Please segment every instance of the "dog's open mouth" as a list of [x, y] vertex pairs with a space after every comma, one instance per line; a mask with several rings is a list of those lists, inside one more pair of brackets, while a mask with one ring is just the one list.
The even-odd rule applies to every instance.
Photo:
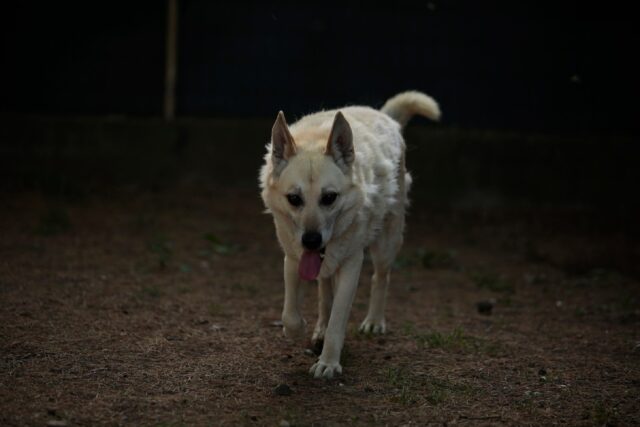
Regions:
[[324, 257], [325, 248], [315, 251], [305, 250], [302, 255], [299, 264], [299, 275], [301, 279], [309, 281], [316, 279], [320, 271], [322, 261]]

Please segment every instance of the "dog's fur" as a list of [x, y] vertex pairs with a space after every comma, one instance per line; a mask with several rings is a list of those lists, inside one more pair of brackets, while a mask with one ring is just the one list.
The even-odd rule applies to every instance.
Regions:
[[369, 246], [374, 267], [368, 313], [359, 329], [368, 333], [385, 333], [384, 310], [391, 265], [402, 243], [408, 192], [411, 179], [405, 168], [405, 145], [401, 132], [402, 128], [414, 114], [418, 114], [437, 121], [441, 115], [438, 106], [433, 99], [419, 92], [406, 92], [389, 99], [380, 111], [365, 107], [350, 107], [308, 115], [288, 128], [282, 111], [278, 114], [260, 175], [261, 194], [268, 211], [273, 215], [278, 239], [285, 253], [284, 264], [285, 297], [282, 318], [285, 336], [298, 337], [304, 333], [305, 322], [300, 312], [300, 284], [306, 270], [317, 276], [319, 292], [319, 316], [311, 339], [322, 346], [322, 353], [309, 372], [316, 377], [330, 378], [341, 372], [340, 358], [349, 314], [359, 278], [365, 248]]

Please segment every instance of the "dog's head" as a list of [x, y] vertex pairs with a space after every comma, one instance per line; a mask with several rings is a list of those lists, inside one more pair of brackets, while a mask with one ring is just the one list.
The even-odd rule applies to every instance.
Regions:
[[267, 162], [270, 166], [267, 177], [263, 176], [263, 197], [267, 206], [274, 214], [279, 227], [285, 227], [286, 240], [301, 257], [300, 273], [304, 277], [304, 263], [307, 262], [307, 277], [314, 278], [312, 272], [319, 268], [320, 259], [326, 245], [331, 241], [337, 221], [344, 212], [354, 207], [356, 194], [352, 178], [352, 168], [355, 157], [351, 127], [340, 111], [335, 116], [330, 133], [311, 130], [296, 132], [297, 144], [287, 126], [284, 114], [280, 112], [273, 126], [270, 154]]

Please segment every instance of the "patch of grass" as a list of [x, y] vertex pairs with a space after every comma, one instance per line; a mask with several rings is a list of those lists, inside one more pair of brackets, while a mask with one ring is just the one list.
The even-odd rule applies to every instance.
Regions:
[[414, 389], [414, 382], [412, 377], [405, 367], [391, 367], [386, 370], [386, 378], [388, 383], [394, 388], [395, 392], [393, 400], [403, 405], [409, 405], [417, 402], [418, 398], [417, 394]]
[[415, 340], [419, 347], [440, 348], [447, 350], [456, 350], [465, 349], [470, 346], [470, 337], [464, 333], [463, 329], [459, 327], [448, 333], [443, 333], [438, 331], [424, 332], [417, 331], [415, 327], [412, 323], [406, 323], [403, 328], [405, 335], [408, 335]]
[[159, 267], [163, 269], [167, 267], [174, 253], [173, 248], [173, 243], [164, 236], [160, 234], [153, 237], [150, 241], [148, 245], [149, 250], [156, 256], [157, 263]]
[[405, 367], [389, 367], [385, 373], [386, 380], [394, 390], [393, 400], [405, 406], [417, 403], [422, 400], [434, 406], [438, 406], [454, 396], [458, 396], [463, 395], [467, 396], [475, 392], [471, 387], [466, 385], [456, 384], [446, 379], [442, 379], [423, 374], [413, 374], [410, 370]]
[[68, 231], [71, 227], [71, 223], [68, 211], [64, 208], [60, 207], [51, 207], [41, 215], [40, 219], [35, 231], [38, 235], [47, 236], [57, 235]]
[[427, 384], [427, 391], [425, 398], [430, 404], [436, 406], [444, 402], [454, 395], [458, 396], [462, 395], [467, 396], [473, 394], [474, 390], [469, 385], [456, 384], [450, 381], [436, 378], [430, 378]]
[[403, 325], [403, 333], [415, 340], [419, 348], [442, 349], [447, 351], [472, 352], [485, 354], [489, 356], [494, 357], [505, 354], [505, 350], [501, 344], [496, 342], [490, 341], [469, 335], [465, 333], [464, 329], [457, 327], [447, 333], [437, 331], [423, 332], [419, 332], [412, 323], [408, 322]]
[[443, 251], [424, 249], [419, 249], [417, 254], [423, 267], [429, 269], [447, 269], [458, 270], [459, 268], [456, 258], [456, 252], [452, 250]]
[[459, 270], [460, 268], [457, 259], [456, 251], [452, 250], [443, 251], [423, 248], [420, 248], [412, 252], [403, 253], [396, 257], [394, 264], [395, 269], [402, 269], [415, 266], [421, 266], [428, 269], [444, 269]]
[[210, 316], [215, 317], [224, 317], [227, 315], [222, 305], [214, 302], [211, 302], [207, 307], [207, 311]]
[[183, 295], [192, 292], [192, 288], [189, 286], [184, 284], [179, 286], [176, 289], [177, 293]]
[[236, 282], [232, 285], [233, 289], [247, 294], [253, 296], [258, 294], [259, 288], [255, 285], [251, 283]]
[[163, 293], [162, 292], [158, 287], [150, 285], [146, 285], [148, 286], [143, 286], [140, 290], [140, 294], [143, 296], [147, 297], [156, 298], [161, 297]]
[[238, 245], [225, 242], [213, 233], [204, 233], [203, 238], [209, 243], [208, 247], [201, 251], [201, 255], [208, 255], [215, 254], [224, 256], [233, 254], [239, 251], [240, 247]]
[[413, 337], [421, 348], [427, 347], [432, 349], [439, 348], [447, 350], [448, 349], [467, 349], [471, 344], [471, 337], [467, 336], [461, 328], [457, 327], [448, 333], [443, 333], [436, 331], [425, 333], [421, 333], [413, 334]]
[[511, 294], [515, 292], [515, 289], [512, 283], [501, 277], [497, 275], [492, 273], [482, 272], [475, 272], [470, 275], [471, 280], [475, 283], [476, 286], [481, 289], [486, 289], [493, 292], [502, 293], [506, 293]]
[[574, 312], [576, 317], [581, 318], [585, 317], [588, 313], [586, 308], [582, 307], [576, 307]]
[[505, 307], [512, 307], [514, 304], [514, 302], [510, 295], [507, 295], [500, 298], [498, 298], [497, 302], [500, 306]]
[[575, 315], [581, 318], [589, 316], [601, 316], [611, 321], [623, 324], [628, 324], [640, 321], [640, 302], [636, 296], [629, 294], [622, 294], [606, 303], [584, 307], [578, 307], [575, 311]]
[[395, 259], [393, 263], [393, 269], [398, 270], [402, 270], [413, 266], [416, 262], [415, 258], [411, 255], [405, 254], [399, 254]]

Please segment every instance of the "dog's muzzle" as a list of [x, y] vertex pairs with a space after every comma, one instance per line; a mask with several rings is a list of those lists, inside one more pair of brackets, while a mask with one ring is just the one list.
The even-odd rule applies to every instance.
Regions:
[[302, 236], [302, 246], [306, 249], [312, 251], [316, 251], [320, 249], [322, 245], [322, 236], [319, 232], [313, 231], [311, 232], [305, 232]]

